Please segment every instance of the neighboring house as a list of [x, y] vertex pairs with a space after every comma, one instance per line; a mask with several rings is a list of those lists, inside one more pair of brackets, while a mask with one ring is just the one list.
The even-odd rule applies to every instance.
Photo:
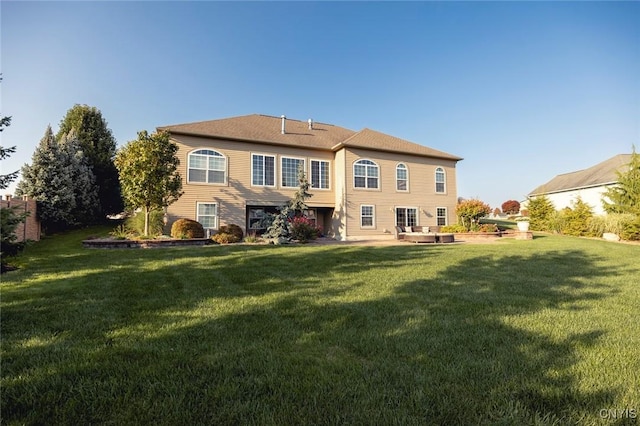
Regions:
[[605, 213], [602, 202], [603, 194], [607, 188], [617, 184], [618, 177], [617, 172], [624, 172], [631, 160], [631, 154], [620, 154], [587, 169], [559, 175], [530, 192], [527, 196], [534, 198], [545, 194], [558, 210], [568, 207], [572, 207], [572, 203], [579, 197], [593, 208], [594, 214], [600, 215]]
[[30, 241], [39, 241], [41, 237], [41, 223], [37, 216], [37, 205], [36, 200], [27, 197], [19, 198], [14, 198], [10, 195], [6, 195], [6, 199], [0, 201], [0, 208], [15, 208], [17, 214], [27, 213], [27, 217], [25, 222], [18, 224], [15, 231], [17, 242]]
[[181, 217], [194, 219], [202, 223], [209, 234], [214, 234], [221, 225], [237, 224], [247, 232], [264, 232], [262, 219], [266, 213], [276, 213], [278, 207], [290, 199], [298, 188], [298, 168], [303, 167], [311, 187], [306, 215], [316, 221], [326, 235], [343, 240], [392, 236], [396, 224], [407, 226], [431, 226], [455, 223], [456, 189], [456, 163], [463, 158], [368, 129], [356, 131], [328, 124], [255, 114], [223, 119], [157, 127], [170, 133], [172, 140], [179, 146], [180, 172], [183, 178], [183, 196], [167, 210], [170, 223]]

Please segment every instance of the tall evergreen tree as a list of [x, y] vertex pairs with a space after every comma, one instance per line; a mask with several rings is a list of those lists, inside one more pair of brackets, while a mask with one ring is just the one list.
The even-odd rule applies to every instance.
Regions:
[[99, 209], [97, 213], [102, 219], [106, 215], [122, 211], [123, 206], [117, 168], [114, 163], [116, 152], [116, 142], [99, 109], [85, 105], [77, 104], [66, 112], [67, 113], [60, 123], [60, 128], [56, 136], [58, 140], [70, 131], [75, 130], [78, 143], [94, 173], [99, 197]]
[[607, 213], [630, 213], [640, 215], [640, 154], [636, 153], [634, 145], [630, 163], [624, 172], [617, 172], [618, 184], [608, 188], [603, 195], [603, 207]]
[[87, 225], [95, 222], [100, 210], [98, 194], [98, 188], [95, 181], [95, 177], [87, 158], [81, 148], [74, 130], [72, 130], [69, 134], [63, 135], [59, 141], [59, 146], [63, 159], [71, 173], [73, 184], [72, 188], [75, 202], [75, 207], [72, 212], [74, 225]]
[[[19, 171], [16, 171], [0, 175], [0, 189], [6, 189], [12, 181], [13, 182], [17, 177]], [[16, 147], [14, 146], [6, 148], [0, 145], [0, 161], [8, 157], [16, 151]], [[2, 132], [6, 126], [7, 128], [11, 123], [11, 116], [5, 116], [0, 118], [0, 132]], [[0, 82], [2, 81], [2, 77], [0, 75]]]
[[76, 224], [72, 212], [76, 206], [74, 191], [73, 173], [69, 166], [68, 156], [55, 139], [50, 126], [48, 126], [41, 140], [32, 157], [32, 164], [23, 166], [22, 171], [22, 179], [19, 183], [16, 191], [17, 195], [28, 195], [37, 201], [38, 207], [38, 215], [45, 231], [54, 231], [67, 228]]

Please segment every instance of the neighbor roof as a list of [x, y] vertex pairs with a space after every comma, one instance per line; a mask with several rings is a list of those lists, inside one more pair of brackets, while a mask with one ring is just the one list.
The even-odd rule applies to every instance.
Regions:
[[159, 131], [164, 129], [170, 133], [229, 140], [233, 140], [331, 151], [336, 151], [344, 147], [354, 147], [447, 159], [458, 161], [462, 158], [421, 145], [365, 128], [359, 132], [326, 123], [313, 122], [313, 129], [308, 129], [308, 122], [287, 118], [285, 125], [285, 134], [281, 134], [281, 117], [253, 114], [249, 115], [221, 119], [157, 127]]
[[548, 182], [538, 187], [529, 193], [529, 196], [560, 192], [609, 184], [617, 182], [618, 177], [616, 172], [622, 172], [626, 166], [628, 166], [631, 160], [631, 154], [619, 154], [601, 163], [586, 169], [558, 175]]

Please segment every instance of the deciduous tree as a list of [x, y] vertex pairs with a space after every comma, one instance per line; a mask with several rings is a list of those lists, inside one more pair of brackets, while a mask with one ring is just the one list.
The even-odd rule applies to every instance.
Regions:
[[521, 207], [519, 202], [515, 200], [507, 200], [501, 205], [502, 211], [506, 214], [515, 214], [519, 213]]
[[176, 201], [181, 195], [182, 181], [177, 169], [179, 164], [179, 160], [176, 155], [178, 148], [176, 144], [170, 141], [168, 132], [156, 132], [150, 135], [147, 131], [140, 131], [137, 140], [128, 142], [122, 149], [117, 152], [115, 159], [115, 165], [119, 173], [119, 178], [123, 197], [128, 207], [134, 210], [138, 208], [142, 208], [145, 216], [144, 236], [149, 234], [149, 215], [152, 209], [161, 209]]

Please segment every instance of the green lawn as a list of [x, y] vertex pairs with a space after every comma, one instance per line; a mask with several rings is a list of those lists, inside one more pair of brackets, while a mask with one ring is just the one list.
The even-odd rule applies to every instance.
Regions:
[[15, 261], [22, 269], [2, 275], [1, 294], [2, 369], [1, 412], [4, 424], [440, 424], [637, 424], [640, 410], [640, 246], [574, 238], [541, 235], [532, 241], [509, 240], [491, 244], [368, 246], [269, 246], [245, 245], [143, 250], [82, 250], [80, 242], [90, 230], [52, 237], [30, 247]]

